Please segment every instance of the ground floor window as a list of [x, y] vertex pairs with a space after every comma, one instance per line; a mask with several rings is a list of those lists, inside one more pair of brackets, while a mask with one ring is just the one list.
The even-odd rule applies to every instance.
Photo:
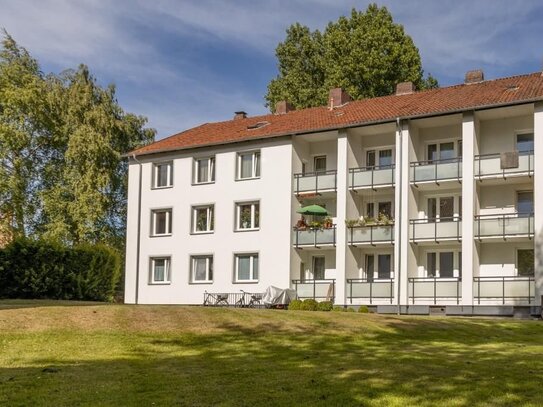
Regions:
[[170, 271], [171, 257], [155, 257], [151, 258], [150, 265], [150, 284], [164, 284], [170, 282]]
[[518, 275], [523, 276], [534, 276], [534, 249], [518, 249], [517, 252], [517, 265]]
[[192, 256], [191, 259], [192, 275], [191, 282], [198, 283], [213, 282], [213, 256], [208, 255], [206, 256]]
[[365, 257], [366, 273], [366, 277], [369, 281], [375, 278], [382, 279], [390, 279], [392, 276], [391, 269], [392, 271], [392, 256], [389, 254], [367, 254]]
[[426, 276], [429, 277], [452, 278], [461, 276], [461, 267], [462, 257], [461, 252], [447, 251], [443, 251], [441, 252], [428, 252], [426, 257]]
[[321, 256], [317, 256], [313, 257], [313, 279], [317, 280], [321, 280], [325, 279], [325, 257]]
[[259, 273], [258, 254], [235, 254], [235, 282], [257, 282], [259, 278]]

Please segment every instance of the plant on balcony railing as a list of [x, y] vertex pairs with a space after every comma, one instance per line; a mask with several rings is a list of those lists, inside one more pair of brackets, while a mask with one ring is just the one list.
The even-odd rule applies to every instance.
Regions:
[[345, 221], [347, 227], [350, 228], [372, 226], [390, 226], [394, 224], [394, 220], [387, 215], [383, 213], [379, 213], [377, 218], [371, 217], [365, 217], [361, 216], [360, 218], [356, 219], [349, 219]]
[[331, 229], [335, 226], [331, 217], [326, 217], [322, 222], [316, 220], [306, 223], [305, 219], [301, 218], [293, 228], [293, 230], [297, 231], [312, 230], [320, 230]]

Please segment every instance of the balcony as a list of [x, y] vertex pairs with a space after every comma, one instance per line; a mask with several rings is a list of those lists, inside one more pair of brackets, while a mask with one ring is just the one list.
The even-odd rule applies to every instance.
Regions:
[[349, 169], [349, 187], [351, 190], [366, 189], [371, 189], [375, 190], [379, 188], [393, 187], [395, 182], [395, 164], [390, 165], [362, 167]]
[[304, 228], [302, 229], [294, 228], [293, 233], [293, 243], [296, 248], [311, 247], [319, 248], [322, 246], [335, 246], [336, 242], [336, 224], [328, 228]]
[[513, 214], [493, 215], [479, 215], [475, 216], [475, 223], [474, 228], [475, 238], [480, 240], [489, 239], [501, 239], [506, 240], [509, 238], [525, 238], [532, 239], [534, 236], [534, 217], [533, 213], [511, 213]]
[[427, 242], [433, 242], [437, 243], [447, 241], [461, 241], [462, 231], [462, 223], [460, 217], [452, 217], [454, 218], [426, 219], [410, 219], [410, 239], [412, 243]]
[[335, 279], [323, 279], [321, 280], [292, 280], [292, 283], [299, 299], [313, 299], [319, 301], [334, 301], [335, 297]]
[[518, 165], [513, 168], [502, 168], [501, 153], [480, 155], [475, 156], [475, 177], [481, 181], [482, 180], [488, 178], [502, 178], [524, 176], [532, 177], [534, 173], [534, 151], [527, 151], [523, 152], [519, 152], [518, 159]]
[[532, 276], [497, 276], [493, 277], [474, 277], [473, 286], [474, 300], [479, 304], [501, 304], [530, 305], [535, 304], [535, 278]]
[[435, 305], [440, 304], [459, 304], [462, 292], [461, 287], [461, 278], [445, 277], [416, 277], [414, 278], [408, 278], [408, 283], [409, 285], [408, 292], [410, 304], [423, 303], [427, 304], [430, 303]]
[[320, 194], [324, 192], [337, 192], [337, 170], [329, 170], [327, 171], [322, 171], [307, 173], [302, 173], [294, 174], [294, 191], [296, 195], [313, 193], [316, 194]]
[[462, 158], [460, 157], [445, 159], [410, 162], [410, 183], [416, 186], [419, 183], [424, 183], [435, 182], [438, 186], [440, 181], [456, 181], [461, 182], [462, 176]]
[[359, 300], [364, 303], [372, 304], [376, 302], [381, 304], [384, 303], [393, 303], [394, 293], [394, 281], [391, 279], [347, 279], [347, 297], [352, 305], [353, 301]]
[[348, 244], [352, 246], [367, 245], [371, 245], [373, 246], [386, 244], [390, 245], [394, 244], [394, 223], [387, 225], [369, 225], [348, 227]]

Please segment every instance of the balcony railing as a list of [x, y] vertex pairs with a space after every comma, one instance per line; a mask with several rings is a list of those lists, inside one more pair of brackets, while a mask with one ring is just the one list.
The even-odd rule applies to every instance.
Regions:
[[461, 181], [462, 175], [462, 157], [455, 157], [457, 158], [411, 162], [410, 165], [411, 169], [410, 178], [411, 183], [416, 184], [422, 182], [434, 182], [439, 183], [439, 181], [454, 180]]
[[493, 215], [475, 215], [475, 237], [480, 240], [487, 238], [501, 238], [505, 240], [509, 237], [527, 237], [531, 239], [534, 235], [534, 217], [533, 213], [511, 213], [513, 214]]
[[434, 305], [445, 301], [460, 303], [461, 293], [461, 278], [445, 277], [415, 277], [413, 278], [408, 278], [409, 288], [409, 298], [412, 304], [416, 304], [417, 300], [432, 301]]
[[493, 277], [474, 277], [473, 287], [474, 297], [478, 304], [484, 303], [489, 301], [496, 302], [500, 302], [503, 304], [518, 304], [520, 303], [529, 305], [535, 303], [535, 278], [532, 276], [497, 276]]
[[335, 297], [335, 279], [323, 279], [321, 280], [292, 280], [292, 283], [299, 299], [314, 299], [318, 301], [334, 301]]
[[475, 177], [479, 178], [500, 176], [504, 178], [508, 176], [523, 175], [533, 176], [534, 171], [534, 151], [527, 151], [523, 152], [519, 152], [518, 163], [518, 168], [501, 168], [501, 153], [492, 154], [476, 155], [475, 158]]
[[329, 170], [327, 171], [322, 171], [307, 173], [302, 173], [294, 174], [294, 180], [295, 182], [294, 187], [296, 195], [306, 193], [320, 193], [326, 191], [337, 191], [337, 170]]
[[437, 242], [441, 241], [454, 240], [460, 241], [462, 234], [462, 223], [460, 217], [455, 217], [451, 218], [441, 218], [437, 219], [433, 218], [427, 219], [410, 219], [410, 225], [411, 241], [414, 242], [429, 241], [433, 241]]
[[316, 247], [325, 246], [335, 246], [336, 242], [336, 224], [332, 227], [328, 228], [320, 228], [294, 229], [293, 234], [293, 243], [295, 247], [303, 247], [312, 246]]
[[371, 166], [349, 169], [349, 187], [352, 189], [359, 189], [368, 188], [375, 189], [382, 187], [393, 186], [395, 181], [395, 164], [390, 165], [378, 166]]
[[348, 234], [349, 244], [353, 246], [362, 245], [393, 244], [394, 242], [394, 223], [389, 225], [372, 225], [349, 227], [348, 230]]
[[372, 305], [375, 300], [381, 301], [385, 300], [391, 304], [393, 303], [394, 293], [394, 283], [393, 279], [347, 279], [348, 292], [347, 297], [352, 304], [353, 300], [359, 299]]

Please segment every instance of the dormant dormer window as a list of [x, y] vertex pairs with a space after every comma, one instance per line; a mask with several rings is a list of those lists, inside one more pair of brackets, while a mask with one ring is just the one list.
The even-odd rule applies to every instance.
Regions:
[[254, 151], [252, 152], [238, 153], [237, 158], [237, 179], [241, 180], [246, 179], [252, 179], [260, 177], [260, 151]]
[[208, 157], [204, 158], [198, 158], [194, 160], [194, 177], [193, 175], [194, 184], [200, 184], [213, 183], [215, 180], [215, 157]]
[[157, 163], [153, 164], [153, 188], [157, 189], [164, 188], [173, 187], [173, 162], [164, 162], [162, 163]]

